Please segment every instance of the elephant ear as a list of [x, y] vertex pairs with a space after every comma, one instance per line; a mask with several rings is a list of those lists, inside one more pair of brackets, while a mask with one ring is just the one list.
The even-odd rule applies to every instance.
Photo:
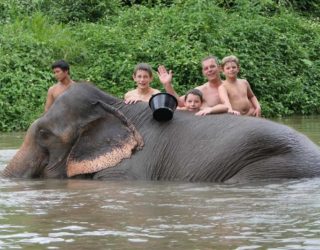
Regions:
[[98, 117], [92, 118], [90, 122], [81, 129], [80, 135], [75, 144], [72, 148], [67, 161], [67, 175], [70, 177], [81, 174], [87, 174], [94, 173], [103, 169], [116, 166], [122, 160], [126, 158], [130, 158], [133, 152], [142, 148], [143, 146], [143, 139], [131, 122], [119, 111], [112, 107], [102, 102], [99, 101], [94, 104], [97, 109]]

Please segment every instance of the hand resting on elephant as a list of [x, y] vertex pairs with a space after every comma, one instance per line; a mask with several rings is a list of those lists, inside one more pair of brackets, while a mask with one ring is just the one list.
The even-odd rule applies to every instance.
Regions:
[[72, 85], [69, 89], [59, 96], [48, 111], [39, 118], [29, 127], [22, 145], [2, 173], [5, 177], [34, 178], [87, 178], [109, 180], [155, 180], [209, 182], [243, 182], [285, 178], [294, 178], [315, 177], [320, 175], [320, 152], [318, 147], [305, 136], [288, 127], [265, 119], [225, 114], [197, 117], [190, 112], [176, 111], [172, 120], [165, 122], [158, 122], [153, 119], [151, 111], [147, 103], [141, 102], [128, 106], [121, 100], [110, 95], [87, 83], [78, 83]]
[[185, 94], [184, 98], [185, 100], [184, 107], [177, 108], [180, 110], [185, 110], [196, 113], [194, 114], [200, 116], [211, 114], [213, 114], [226, 113], [228, 110], [227, 106], [219, 104], [212, 107], [208, 107], [204, 109], [201, 108], [204, 100], [203, 101], [203, 96], [201, 91], [197, 89], [191, 89]]

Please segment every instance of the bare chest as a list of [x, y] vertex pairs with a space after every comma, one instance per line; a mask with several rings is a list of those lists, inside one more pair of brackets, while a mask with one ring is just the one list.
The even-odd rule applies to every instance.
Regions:
[[243, 97], [241, 98], [247, 97], [247, 87], [245, 83], [241, 82], [234, 84], [226, 84], [225, 87], [227, 89], [228, 95], [231, 98], [238, 98]]
[[56, 87], [53, 92], [53, 96], [55, 100], [57, 97], [58, 97], [67, 90], [70, 86], [71, 85], [65, 85], [67, 86], [61, 85], [63, 86], [56, 86]]
[[205, 100], [204, 105], [205, 106], [212, 107], [216, 105], [221, 103], [219, 95], [218, 90], [217, 88], [205, 88], [202, 90], [200, 89], [202, 92], [204, 100]]

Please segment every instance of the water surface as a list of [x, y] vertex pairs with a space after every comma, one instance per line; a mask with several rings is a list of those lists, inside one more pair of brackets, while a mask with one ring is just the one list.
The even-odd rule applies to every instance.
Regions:
[[[320, 178], [238, 185], [230, 185], [205, 183], [141, 182], [111, 182], [80, 180], [39, 180], [1, 179], [0, 186], [0, 249], [203, 249], [320, 249]], [[276, 120], [288, 125], [306, 134], [315, 142], [320, 144], [320, 117], [295, 118]], [[4, 167], [21, 143], [24, 133], [0, 134], [0, 170]]]

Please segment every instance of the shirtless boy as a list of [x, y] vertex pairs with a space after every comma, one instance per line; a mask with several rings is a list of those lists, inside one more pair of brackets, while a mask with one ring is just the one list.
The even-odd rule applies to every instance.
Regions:
[[185, 106], [183, 107], [178, 107], [178, 109], [182, 110], [186, 110], [192, 112], [199, 112], [203, 102], [203, 96], [200, 90], [196, 89], [190, 89], [185, 95]]
[[133, 75], [133, 78], [137, 85], [137, 88], [133, 90], [127, 92], [124, 97], [126, 105], [127, 104], [131, 104], [135, 103], [139, 101], [148, 102], [152, 95], [159, 93], [160, 91], [156, 89], [150, 87], [150, 85], [153, 79], [153, 75], [151, 66], [145, 63], [140, 63], [135, 67]]
[[198, 89], [191, 89], [185, 94], [184, 99], [184, 106], [182, 107], [178, 107], [179, 110], [186, 110], [191, 112], [195, 112], [195, 115], [200, 116], [211, 114], [223, 113], [227, 112], [227, 107], [222, 105], [218, 105], [211, 107], [206, 107], [203, 111], [202, 105], [204, 101], [202, 92]]
[[219, 94], [222, 101], [228, 108], [229, 112], [233, 111], [237, 111], [242, 115], [257, 116], [257, 117], [261, 116], [261, 110], [260, 105], [249, 84], [247, 80], [243, 79], [238, 79], [237, 76], [240, 70], [239, 61], [237, 57], [231, 55], [223, 58], [221, 66], [226, 79], [223, 83], [219, 88]]
[[[195, 88], [202, 92], [203, 98], [203, 102], [200, 111], [195, 115], [204, 115], [218, 113], [223, 113], [227, 112], [228, 108], [222, 104], [219, 96], [218, 89], [222, 83], [220, 76], [220, 70], [219, 65], [217, 60], [214, 56], [210, 56], [202, 59], [202, 74], [206, 77], [208, 81], [202, 85]], [[181, 107], [185, 106], [184, 96], [179, 97], [173, 88], [172, 83], [171, 85], [172, 79], [172, 71], [167, 71], [164, 66], [159, 66], [158, 70], [158, 74], [160, 81], [164, 86], [167, 92], [175, 96], [178, 100], [178, 105]]]
[[49, 111], [48, 110], [59, 95], [60, 95], [70, 87], [74, 82], [70, 77], [69, 72], [69, 65], [66, 61], [62, 60], [59, 60], [52, 64], [52, 69], [55, 77], [58, 82], [54, 85], [50, 87], [48, 91], [47, 96], [45, 107], [45, 112]]

